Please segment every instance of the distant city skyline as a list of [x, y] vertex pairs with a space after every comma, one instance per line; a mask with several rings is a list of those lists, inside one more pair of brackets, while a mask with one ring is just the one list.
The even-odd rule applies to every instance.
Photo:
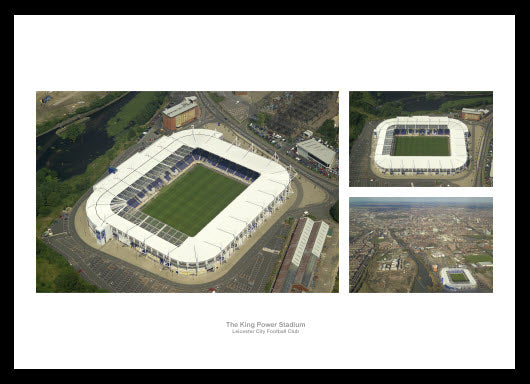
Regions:
[[397, 204], [401, 203], [406, 204], [421, 204], [425, 203], [432, 204], [439, 204], [478, 205], [488, 205], [492, 206], [493, 201], [493, 197], [350, 197], [350, 205], [371, 204], [377, 203], [378, 204]]

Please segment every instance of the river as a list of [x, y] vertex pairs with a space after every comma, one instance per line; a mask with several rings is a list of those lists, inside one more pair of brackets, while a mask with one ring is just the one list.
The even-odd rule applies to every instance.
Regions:
[[403, 104], [403, 109], [410, 112], [421, 111], [433, 111], [439, 109], [444, 102], [458, 100], [482, 97], [485, 95], [447, 95], [435, 98], [427, 101], [425, 92], [381, 92], [379, 99], [379, 103], [380, 105], [387, 102], [398, 101]]
[[76, 175], [83, 174], [86, 170], [88, 164], [103, 154], [114, 145], [114, 139], [108, 136], [106, 130], [107, 121], [117, 114], [121, 108], [131, 100], [139, 92], [131, 92], [124, 97], [99, 111], [91, 115], [89, 119], [85, 122], [86, 126], [85, 130], [73, 141], [69, 139], [63, 139], [56, 134], [57, 129], [49, 132], [36, 138], [36, 170], [46, 167], [57, 172], [59, 180], [64, 181]]
[[418, 269], [414, 284], [412, 291], [414, 293], [423, 293], [432, 292], [428, 289], [433, 287], [433, 282], [430, 276], [428, 271], [423, 264], [423, 263], [416, 258], [413, 253], [400, 239], [396, 237], [393, 231], [390, 231], [391, 235], [398, 243], [408, 254], [408, 256], [412, 258], [416, 264]]

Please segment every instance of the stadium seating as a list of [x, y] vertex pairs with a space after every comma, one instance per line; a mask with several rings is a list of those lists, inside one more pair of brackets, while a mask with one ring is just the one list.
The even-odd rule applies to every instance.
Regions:
[[132, 207], [135, 208], [139, 206], [140, 205], [140, 201], [135, 197], [127, 201], [127, 204]]

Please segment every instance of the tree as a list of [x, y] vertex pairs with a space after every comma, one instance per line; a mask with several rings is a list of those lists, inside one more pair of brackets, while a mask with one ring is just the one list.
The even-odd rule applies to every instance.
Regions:
[[47, 205], [53, 207], [57, 206], [61, 201], [61, 197], [58, 192], [54, 191], [52, 191], [47, 197]]
[[131, 127], [128, 131], [128, 139], [133, 139], [136, 133], [135, 134], [134, 126], [132, 129]]
[[334, 221], [339, 222], [339, 201], [337, 200], [330, 210], [330, 214]]

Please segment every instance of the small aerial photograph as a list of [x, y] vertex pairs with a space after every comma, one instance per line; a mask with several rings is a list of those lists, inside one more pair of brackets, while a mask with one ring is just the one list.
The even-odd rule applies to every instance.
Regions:
[[254, 91], [37, 91], [36, 99], [36, 292], [132, 292], [275, 293], [338, 292], [339, 105], [338, 92]]
[[486, 292], [493, 292], [493, 197], [404, 197], [400, 198], [380, 197], [349, 197], [349, 289], [351, 293], [375, 293]]
[[492, 161], [493, 153], [493, 91], [425, 91], [387, 92], [358, 91], [349, 93], [349, 119], [350, 187], [493, 187]]

